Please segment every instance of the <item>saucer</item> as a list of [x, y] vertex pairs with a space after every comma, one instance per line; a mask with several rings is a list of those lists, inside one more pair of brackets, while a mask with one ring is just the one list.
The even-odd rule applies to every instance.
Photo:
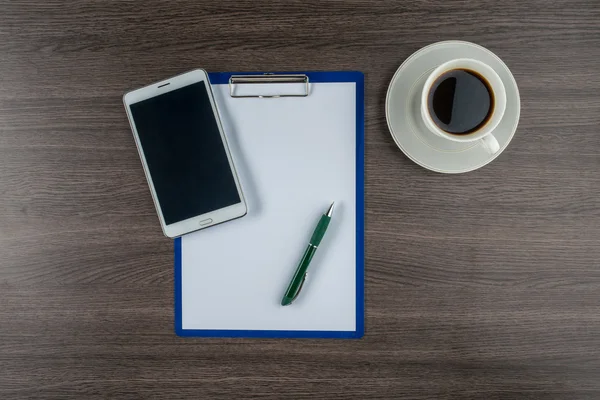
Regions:
[[[394, 75], [389, 86], [386, 99], [386, 118], [389, 129], [395, 142], [405, 155], [417, 164], [427, 169], [442, 173], [463, 173], [478, 169], [489, 163], [501, 154], [510, 142], [517, 128], [520, 115], [520, 98], [516, 81], [507, 66], [495, 54], [483, 47], [472, 43], [461, 41], [444, 41], [429, 45], [417, 51], [402, 63]], [[452, 141], [439, 137], [427, 129], [421, 118], [420, 105], [420, 98], [425, 81], [435, 68], [445, 62], [459, 58], [471, 58], [485, 63], [495, 70], [505, 86], [507, 103], [504, 116], [493, 132], [500, 146], [500, 150], [494, 154], [487, 153], [478, 141], [465, 143]]]

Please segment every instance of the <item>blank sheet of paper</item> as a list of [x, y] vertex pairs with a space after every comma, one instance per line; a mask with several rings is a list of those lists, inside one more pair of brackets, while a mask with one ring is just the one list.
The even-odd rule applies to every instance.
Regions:
[[[234, 161], [248, 205], [248, 214], [242, 218], [184, 236], [181, 240], [181, 335], [188, 331], [357, 331], [357, 103], [355, 82], [330, 83], [310, 83], [310, 96], [303, 98], [231, 98], [226, 83], [212, 86]], [[292, 305], [282, 308], [280, 302], [319, 219], [334, 200], [336, 205], [329, 228], [310, 265], [307, 279], [300, 295]]]

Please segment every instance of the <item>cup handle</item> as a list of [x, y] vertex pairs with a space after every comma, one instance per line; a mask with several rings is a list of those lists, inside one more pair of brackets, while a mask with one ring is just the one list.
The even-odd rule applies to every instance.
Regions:
[[496, 139], [492, 134], [489, 134], [480, 139], [481, 146], [490, 154], [494, 154], [497, 153], [500, 149], [499, 143]]

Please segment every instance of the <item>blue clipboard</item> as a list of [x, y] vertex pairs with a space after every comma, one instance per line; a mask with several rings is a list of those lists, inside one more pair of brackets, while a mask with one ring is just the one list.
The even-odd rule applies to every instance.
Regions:
[[[209, 330], [183, 329], [182, 324], [182, 248], [181, 237], [174, 240], [174, 258], [175, 276], [174, 280], [175, 310], [175, 331], [178, 336], [185, 337], [270, 338], [324, 338], [355, 339], [363, 337], [364, 333], [364, 193], [364, 76], [362, 72], [354, 71], [343, 71], [341, 72], [296, 72], [274, 73], [272, 75], [285, 74], [302, 74], [307, 75], [311, 83], [353, 82], [356, 86], [356, 322], [354, 331], [324, 331], [288, 330]], [[265, 75], [265, 73], [246, 72], [242, 73], [209, 73], [211, 84], [227, 84], [232, 75]]]

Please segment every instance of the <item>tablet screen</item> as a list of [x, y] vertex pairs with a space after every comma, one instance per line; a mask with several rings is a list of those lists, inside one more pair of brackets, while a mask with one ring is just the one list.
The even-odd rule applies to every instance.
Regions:
[[242, 202], [241, 201], [204, 82], [198, 82], [130, 105], [131, 112], [151, 178], [165, 222], [167, 225]]

